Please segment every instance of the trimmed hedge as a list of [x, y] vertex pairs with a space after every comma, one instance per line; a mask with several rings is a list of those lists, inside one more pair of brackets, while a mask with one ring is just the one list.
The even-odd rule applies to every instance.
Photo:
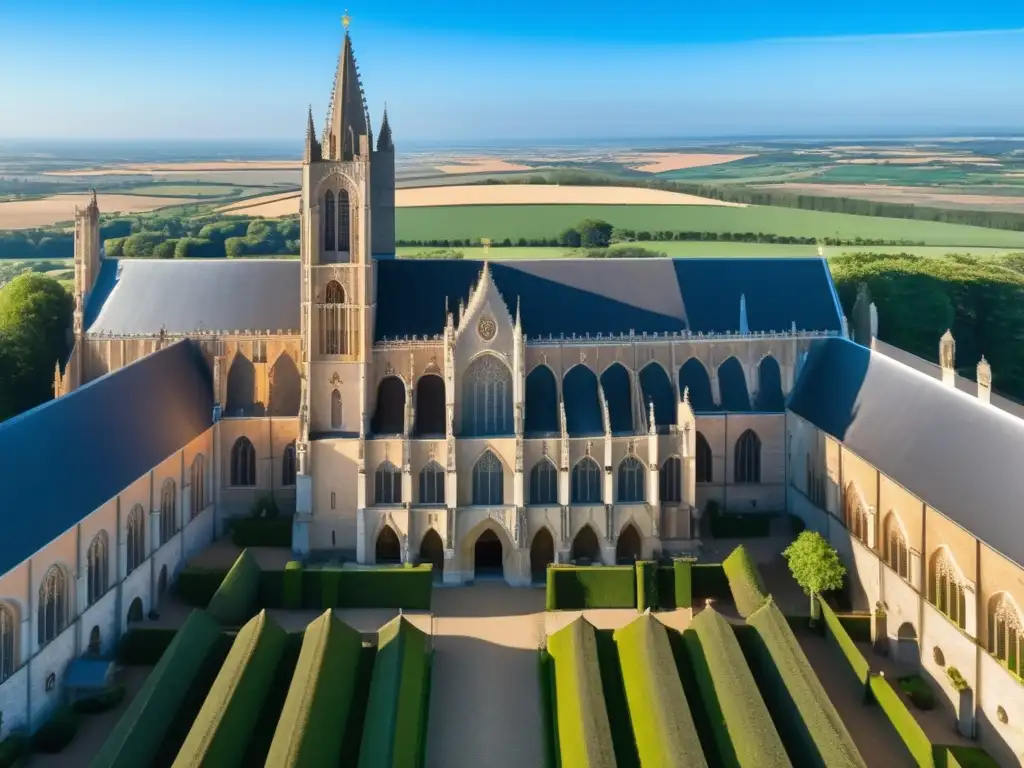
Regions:
[[97, 694], [75, 701], [72, 707], [78, 714], [98, 714], [112, 709], [120, 704], [124, 699], [126, 692], [123, 685], [117, 685]]
[[282, 575], [282, 607], [286, 609], [300, 609], [302, 604], [302, 563], [295, 561], [288, 562]]
[[211, 600], [207, 609], [208, 613], [215, 619], [225, 625], [238, 626], [250, 620], [259, 608], [261, 570], [253, 555], [246, 548], [238, 557]]
[[177, 768], [205, 765], [225, 768], [242, 764], [248, 743], [261, 712], [264, 699], [273, 681], [276, 668], [287, 643], [287, 634], [262, 611], [238, 632], [226, 659], [173, 764]]
[[117, 652], [117, 659], [121, 664], [129, 666], [155, 666], [173, 641], [178, 631], [172, 628], [158, 628], [138, 627], [129, 629], [120, 641]]
[[676, 609], [675, 592], [675, 573], [672, 567], [658, 565], [655, 570], [655, 577], [657, 581], [657, 589], [658, 601], [657, 610], [669, 611]]
[[946, 768], [999, 768], [999, 764], [986, 752], [979, 747], [957, 746], [936, 747], [936, 763], [940, 768], [944, 759]]
[[303, 607], [315, 609], [338, 608], [386, 608], [410, 610], [430, 610], [434, 582], [432, 564], [426, 564], [413, 567], [358, 569], [324, 568], [308, 568], [301, 571], [299, 576]]
[[425, 747], [425, 725], [423, 721], [428, 715], [429, 703], [427, 699], [429, 669], [432, 661], [428, 636], [400, 615], [380, 629], [378, 647], [366, 710], [363, 735], [358, 764], [359, 768], [417, 768], [423, 763]]
[[239, 547], [269, 547], [292, 548], [292, 517], [263, 518], [243, 517], [231, 519], [229, 523], [232, 542]]
[[633, 566], [593, 566], [585, 567], [549, 566], [547, 574], [546, 610], [575, 610], [593, 608], [636, 608], [636, 573]]
[[694, 558], [675, 558], [672, 565], [674, 608], [692, 608], [694, 592]]
[[32, 749], [36, 752], [48, 754], [55, 754], [63, 751], [73, 740], [77, 732], [79, 724], [79, 715], [69, 706], [65, 705], [57, 709], [51, 716], [32, 736]]
[[659, 594], [656, 563], [649, 561], [635, 561], [635, 570], [636, 605], [638, 611], [642, 612], [648, 609], [657, 610], [661, 608]]
[[221, 637], [220, 625], [202, 610], [194, 610], [179, 630], [156, 666], [109, 736], [92, 764], [91, 768], [145, 768], [152, 764], [169, 726], [203, 664]]
[[836, 614], [823, 598], [819, 594], [818, 599], [822, 617], [828, 630], [849, 662], [853, 673], [862, 684], [867, 684], [870, 673], [870, 667], [867, 661], [845, 629]]
[[228, 574], [228, 570], [201, 568], [188, 566], [181, 571], [176, 579], [174, 588], [178, 597], [188, 605], [198, 608], [206, 608]]
[[866, 764], [802, 650], [785, 617], [770, 597], [763, 606], [749, 616], [746, 623], [756, 630], [752, 637], [753, 662], [751, 666], [760, 685], [760, 689], [795, 765], [823, 768], [866, 768]]
[[710, 531], [713, 538], [759, 538], [769, 536], [772, 518], [769, 513], [717, 513], [709, 516]]
[[548, 637], [548, 650], [554, 660], [557, 736], [560, 764], [566, 768], [615, 768], [616, 760], [603, 688], [594, 627], [581, 617]]
[[745, 618], [749, 616], [765, 603], [767, 594], [759, 571], [744, 546], [740, 545], [723, 561], [722, 566], [727, 578], [734, 603], [739, 614]]
[[23, 733], [17, 732], [12, 732], [2, 741], [0, 741], [0, 768], [12, 768], [16, 765], [29, 754], [29, 740]]
[[711, 608], [706, 608], [696, 615], [683, 635], [694, 673], [723, 764], [740, 768], [790, 768], [791, 763], [751, 673], [732, 627], [723, 617]]
[[554, 661], [546, 648], [540, 648], [538, 655], [538, 671], [540, 679], [541, 701], [544, 731], [545, 751], [545, 768], [560, 768], [557, 728], [556, 720], [557, 704], [554, 675]]
[[732, 597], [728, 581], [721, 563], [706, 564], [696, 563], [692, 565], [692, 604], [701, 607], [706, 599], [724, 600], [731, 601]]
[[666, 768], [707, 768], [699, 737], [678, 675], [666, 673], [676, 667], [666, 628], [660, 621], [647, 614], [614, 632], [633, 731], [641, 765], [657, 765]]
[[934, 767], [933, 747], [927, 736], [898, 694], [884, 677], [872, 674], [869, 683], [872, 696], [884, 712], [913, 757], [922, 768], [930, 768]]
[[361, 651], [361, 634], [333, 617], [329, 609], [305, 629], [299, 657], [266, 760], [267, 766], [292, 768], [337, 764], [345, 734], [343, 725], [347, 720], [353, 697]]

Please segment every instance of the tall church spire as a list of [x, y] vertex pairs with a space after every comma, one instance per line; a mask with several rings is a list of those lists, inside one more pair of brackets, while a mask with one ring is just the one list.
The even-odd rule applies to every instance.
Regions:
[[386, 105], [385, 105], [382, 123], [377, 143], [377, 152], [385, 151], [394, 149], [392, 134], [389, 122], [388, 114]]
[[306, 164], [322, 160], [322, 149], [319, 141], [317, 140], [311, 106], [309, 107], [308, 117], [305, 144], [304, 161]]
[[361, 136], [370, 134], [365, 102], [348, 28], [349, 21], [347, 14], [343, 18], [345, 32], [337, 68], [336, 76], [324, 133], [323, 150], [327, 160], [350, 160], [359, 153], [359, 141]]

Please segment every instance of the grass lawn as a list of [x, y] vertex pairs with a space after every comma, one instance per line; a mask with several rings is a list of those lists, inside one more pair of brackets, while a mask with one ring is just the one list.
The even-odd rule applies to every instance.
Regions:
[[928, 245], [966, 247], [1024, 248], [1024, 232], [1019, 232], [923, 221], [860, 216], [775, 207], [757, 206], [739, 207], [648, 205], [519, 205], [499, 206], [473, 205], [406, 208], [396, 210], [397, 238], [421, 240], [489, 237], [493, 239], [551, 237], [587, 218], [599, 218], [617, 226], [639, 230], [658, 231], [760, 232], [788, 236], [853, 238], [857, 237], [922, 242]]

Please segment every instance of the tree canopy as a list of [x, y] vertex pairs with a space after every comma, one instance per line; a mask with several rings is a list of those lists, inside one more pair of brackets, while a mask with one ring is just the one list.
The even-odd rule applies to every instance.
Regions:
[[807, 594], [812, 596], [842, 588], [846, 569], [834, 548], [817, 532], [804, 530], [783, 552], [794, 579]]

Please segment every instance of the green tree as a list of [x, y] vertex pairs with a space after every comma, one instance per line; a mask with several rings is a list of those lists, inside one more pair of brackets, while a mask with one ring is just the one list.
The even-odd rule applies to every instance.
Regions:
[[562, 232], [558, 238], [558, 245], [566, 247], [576, 248], [580, 247], [582, 240], [579, 232], [573, 228], [569, 228]]
[[817, 596], [825, 592], [842, 588], [846, 569], [834, 548], [817, 532], [804, 530], [783, 552], [783, 556], [787, 559], [790, 570], [795, 580], [810, 598], [811, 618], [812, 625], [817, 621], [819, 614]]
[[607, 247], [611, 240], [614, 227], [609, 223], [601, 220], [591, 219], [586, 219], [575, 226], [574, 229], [579, 233], [581, 240], [582, 246], [591, 248], [598, 247]]
[[164, 241], [155, 246], [153, 250], [153, 257], [160, 259], [170, 259], [174, 258], [177, 243], [177, 239], [172, 238]]

